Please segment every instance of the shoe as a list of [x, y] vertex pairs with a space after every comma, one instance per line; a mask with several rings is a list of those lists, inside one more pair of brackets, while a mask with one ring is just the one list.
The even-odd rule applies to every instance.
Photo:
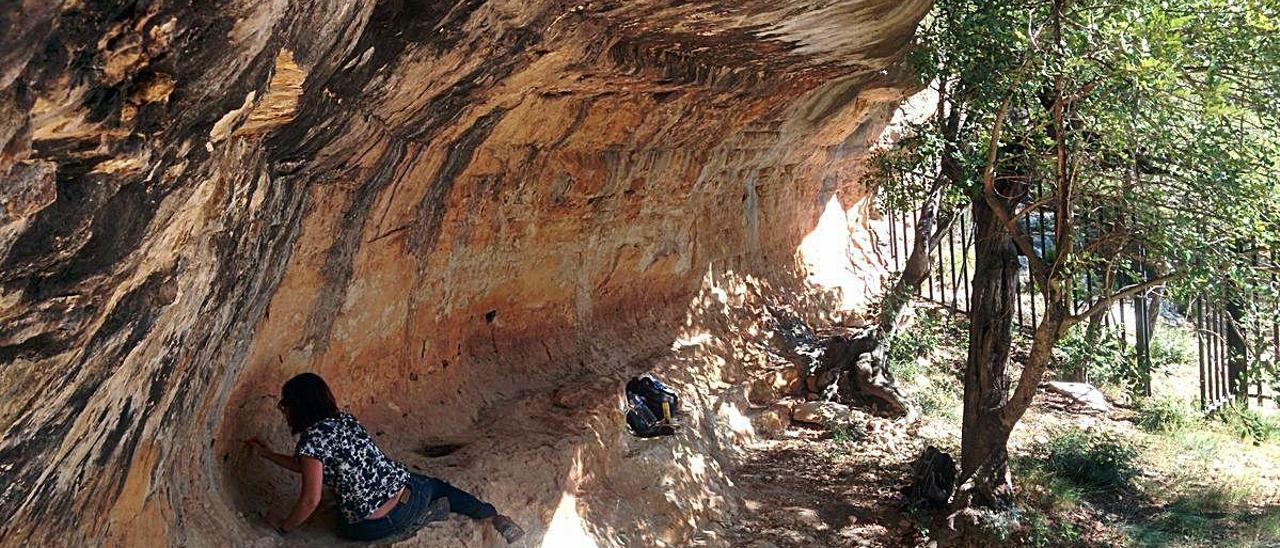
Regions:
[[426, 523], [446, 520], [450, 510], [450, 504], [448, 498], [444, 497], [440, 497], [430, 502], [427, 507], [424, 513], [423, 522]]
[[513, 544], [522, 538], [525, 533], [522, 528], [517, 525], [512, 519], [504, 515], [496, 515], [493, 520], [493, 526], [498, 531], [508, 544]]

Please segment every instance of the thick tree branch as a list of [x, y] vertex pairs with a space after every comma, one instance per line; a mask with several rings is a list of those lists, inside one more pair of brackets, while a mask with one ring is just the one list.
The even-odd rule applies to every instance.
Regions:
[[931, 188], [922, 206], [919, 221], [915, 227], [913, 246], [897, 281], [884, 297], [878, 325], [881, 335], [886, 341], [891, 338], [896, 327], [901, 321], [900, 317], [905, 305], [918, 290], [921, 283], [927, 278], [931, 268], [930, 258], [932, 251], [936, 249], [942, 238], [949, 230], [956, 217], [954, 208], [942, 208], [942, 195], [948, 183], [944, 178], [940, 178]]
[[[1064, 117], [1063, 79], [1059, 73], [1054, 79], [1055, 100], [1052, 113], [1055, 132], [1055, 174], [1056, 190], [1053, 194], [1059, 197], [1055, 209], [1055, 246], [1056, 256], [1051, 270], [1055, 271], [1072, 252], [1074, 225], [1071, 219], [1074, 189], [1073, 178], [1069, 168]], [[1058, 44], [1061, 48], [1060, 26], [1055, 25]]]
[[999, 410], [1002, 422], [1010, 428], [1022, 417], [1033, 398], [1051, 359], [1053, 349], [1063, 328], [1068, 325], [1063, 320], [1068, 317], [1065, 307], [1058, 303], [1050, 303], [1033, 337], [1033, 343], [1018, 381], [1017, 387], [1006, 403]]
[[1049, 204], [1057, 199], [1056, 195], [1051, 193], [1025, 206], [1017, 211], [1012, 218], [1015, 222], [1020, 220], [1036, 210]]
[[996, 113], [992, 126], [987, 155], [987, 159], [982, 176], [984, 198], [996, 217], [1004, 226], [1021, 252], [1027, 257], [1030, 269], [1037, 282], [1043, 287], [1048, 287], [1047, 272], [1044, 263], [1036, 252], [1031, 242], [1019, 228], [1002, 201], [995, 187], [995, 167], [1002, 128], [1013, 98], [1011, 93], [1004, 99]]
[[1103, 297], [1088, 308], [1084, 312], [1067, 317], [1065, 321], [1065, 326], [1069, 326], [1084, 320], [1111, 307], [1115, 302], [1155, 287], [1183, 277], [1185, 273], [1180, 270], [1145, 281], [1128, 286], [1110, 295]]

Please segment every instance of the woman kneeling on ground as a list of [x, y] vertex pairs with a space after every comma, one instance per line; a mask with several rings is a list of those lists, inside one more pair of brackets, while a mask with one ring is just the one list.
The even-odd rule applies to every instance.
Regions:
[[441, 521], [451, 511], [490, 523], [508, 543], [515, 543], [525, 532], [508, 517], [497, 512], [493, 506], [441, 480], [414, 473], [384, 454], [352, 414], [340, 411], [328, 386], [322, 378], [312, 373], [304, 373], [294, 377], [284, 384], [279, 406], [293, 434], [300, 435], [294, 455], [271, 452], [258, 437], [245, 441], [255, 453], [302, 476], [301, 492], [289, 515], [277, 528], [283, 534], [300, 526], [314, 512], [320, 501], [322, 483], [335, 493], [344, 522], [340, 533], [349, 539], [369, 541], [411, 532], [431, 521]]

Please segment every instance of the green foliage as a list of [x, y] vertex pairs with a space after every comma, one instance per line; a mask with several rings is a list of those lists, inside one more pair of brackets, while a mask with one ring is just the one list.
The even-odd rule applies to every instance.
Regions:
[[1022, 534], [1022, 541], [1020, 545], [1029, 547], [1042, 548], [1069, 546], [1080, 543], [1082, 536], [1080, 528], [1074, 523], [1059, 516], [1055, 516], [1037, 512], [1033, 513], [1027, 512], [1025, 520], [1026, 525]]
[[1081, 542], [1081, 529], [1066, 517], [1080, 514], [1084, 497], [1081, 489], [1072, 482], [1059, 476], [1036, 463], [1031, 463], [1024, 457], [1013, 464], [1022, 478], [1022, 488], [1020, 492], [1020, 505], [1023, 525], [1017, 545], [1042, 547], [1075, 545]]
[[[1033, 454], [1015, 457], [1009, 464], [1020, 480], [1017, 492], [1018, 513], [987, 517], [982, 523], [993, 539], [984, 545], [1045, 546], [1134, 546], [1149, 547], [1180, 546], [1275, 546], [1280, 539], [1280, 511], [1260, 502], [1267, 501], [1276, 484], [1272, 479], [1248, 469], [1244, 462], [1265, 468], [1273, 465], [1276, 455], [1271, 449], [1235, 442], [1219, 428], [1210, 428], [1201, 420], [1186, 427], [1156, 436], [1140, 436], [1146, 441], [1134, 445], [1111, 434], [1070, 430], [1056, 433], [1053, 438], [1037, 446]], [[1101, 493], [1092, 485], [1116, 483], [1099, 477], [1129, 477], [1127, 483], [1140, 489], [1123, 488]], [[1108, 462], [1128, 460], [1126, 474], [1073, 471], [1110, 469]], [[1138, 461], [1151, 468], [1140, 477], [1133, 471]], [[1000, 541], [995, 536], [1002, 531], [1008, 540]], [[1065, 461], [1090, 464], [1066, 466]], [[1128, 455], [1120, 458], [1107, 458], [1108, 454]], [[1081, 481], [1081, 475], [1094, 479]]]
[[[1210, 540], [1232, 529], [1239, 529], [1238, 538], [1245, 540], [1251, 537], [1273, 541], [1279, 539], [1273, 521], [1277, 515], [1251, 516], [1247, 501], [1256, 494], [1254, 486], [1248, 483], [1232, 482], [1218, 482], [1180, 493], [1148, 520], [1132, 525], [1130, 534], [1133, 544], [1146, 547], [1167, 546], [1177, 541], [1196, 539]], [[1240, 545], [1251, 545], [1246, 541]]]
[[962, 343], [958, 342], [963, 335], [956, 332], [956, 325], [945, 319], [944, 312], [935, 309], [922, 307], [917, 309], [916, 321], [908, 329], [901, 329], [888, 348], [888, 365], [891, 373], [901, 386], [911, 386], [911, 396], [924, 414], [931, 416], [941, 415], [948, 416], [955, 415], [960, 399], [960, 386], [944, 356], [942, 350], [958, 351]]
[[990, 543], [1039, 548], [1074, 546], [1083, 545], [1081, 528], [1070, 520], [1044, 511], [1036, 506], [1002, 511], [983, 509], [975, 511], [979, 529], [989, 538], [983, 539]]
[[1280, 511], [1272, 510], [1252, 518], [1246, 527], [1245, 532], [1253, 545], [1263, 547], [1268, 545], [1275, 546], [1275, 542], [1280, 541]]
[[980, 529], [997, 542], [1006, 543], [1012, 538], [1018, 525], [1017, 514], [1013, 512], [1004, 512], [988, 509], [976, 509], [977, 523]]
[[1014, 464], [1025, 481], [1023, 495], [1029, 505], [1039, 508], [1046, 512], [1069, 512], [1079, 506], [1084, 497], [1079, 487], [1072, 482], [1058, 476], [1044, 467], [1038, 462], [1031, 462], [1026, 458], [1022, 458]]
[[944, 321], [941, 314], [934, 310], [922, 307], [917, 313], [914, 324], [909, 329], [898, 329], [898, 335], [890, 342], [887, 352], [890, 371], [896, 379], [911, 379], [924, 372], [919, 358], [927, 358], [944, 343]]
[[919, 203], [938, 185], [945, 187], [943, 203], [983, 200], [983, 173], [988, 169], [999, 176], [1001, 195], [1017, 198], [1010, 216], [1044, 212], [1055, 215], [1055, 229], [1072, 228], [1071, 240], [1052, 242], [1037, 253], [1057, 282], [1083, 292], [1085, 272], [1112, 280], [1113, 284], [1089, 284], [1091, 301], [1149, 275], [1178, 272], [1180, 288], [1200, 292], [1207, 288], [1248, 287], [1280, 294], [1280, 285], [1239, 250], [1238, 241], [1264, 248], [1280, 247], [1280, 87], [1280, 42], [1273, 38], [1280, 16], [1280, 4], [1272, 0], [1137, 0], [1031, 1], [938, 0], [921, 26], [910, 59], [922, 80], [937, 96], [938, 111], [906, 127], [900, 142], [873, 160], [873, 179], [882, 186], [881, 200], [899, 209]]
[[1067, 331], [1055, 347], [1055, 357], [1058, 361], [1063, 372], [1067, 374], [1074, 374], [1083, 370], [1088, 372], [1090, 378], [1100, 382], [1132, 389], [1139, 377], [1134, 362], [1116, 333], [1108, 329], [1100, 330], [1094, 339], [1090, 340], [1083, 325], [1078, 325]]
[[1280, 439], [1280, 421], [1272, 416], [1264, 416], [1257, 411], [1241, 405], [1232, 404], [1217, 411], [1216, 416], [1228, 430], [1243, 439], [1259, 443]]
[[840, 445], [849, 445], [858, 443], [864, 441], [868, 435], [863, 426], [852, 423], [843, 422], [836, 425], [832, 428], [832, 439]]
[[838, 422], [832, 426], [830, 430], [832, 443], [826, 451], [829, 456], [840, 458], [846, 458], [858, 450], [857, 446], [868, 439], [869, 435], [864, 425], [851, 422]]
[[1139, 476], [1140, 470], [1136, 463], [1140, 451], [1135, 445], [1111, 432], [1101, 431], [1088, 431], [1070, 428], [1055, 433], [1041, 449], [1043, 460], [1039, 465], [1042, 470], [1071, 483], [1085, 494], [1114, 493], [1130, 488], [1134, 479]]
[[1150, 432], [1176, 432], [1198, 423], [1199, 417], [1197, 411], [1191, 407], [1188, 403], [1177, 398], [1168, 397], [1154, 398], [1141, 398], [1135, 402], [1136, 422], [1139, 427]]
[[1149, 347], [1152, 374], [1168, 370], [1179, 365], [1195, 363], [1196, 358], [1194, 354], [1195, 350], [1194, 333], [1189, 329], [1174, 325], [1157, 325], [1153, 332]]
[[[937, 93], [937, 112], [906, 128], [904, 140], [875, 164], [883, 182], [910, 204], [942, 185], [945, 199], [987, 205], [1011, 229], [1033, 215], [1051, 215], [1055, 233], [1038, 249], [1020, 228], [1014, 235], [1048, 310], [1073, 310], [1072, 287], [1080, 301], [1102, 305], [1117, 291], [1152, 275], [1178, 280], [1169, 292], [1248, 288], [1263, 291], [1271, 274], [1240, 250], [1243, 245], [1280, 249], [1280, 40], [1275, 40], [1280, 4], [1272, 0], [1117, 0], [1039, 1], [937, 0], [918, 33], [919, 46], [910, 54], [923, 83]], [[1046, 448], [1047, 469], [1088, 491], [1122, 489], [1136, 476], [1134, 447], [1104, 435], [1067, 433]], [[1095, 339], [1064, 353], [1080, 367], [1093, 367], [1094, 376], [1132, 387], [1144, 374], [1124, 352]], [[1000, 223], [974, 223], [976, 241], [1001, 241]], [[1184, 357], [1157, 347], [1152, 360], [1155, 367]], [[968, 387], [986, 392], [1005, 385], [1003, 378]], [[1042, 363], [1028, 363], [1022, 371], [1040, 375]], [[1042, 333], [1058, 338], [1057, 325], [1050, 321]], [[1088, 274], [1101, 283], [1082, 284]]]
[[928, 537], [931, 529], [933, 515], [931, 510], [912, 505], [907, 507], [904, 514], [919, 535], [923, 537]]
[[936, 377], [931, 377], [926, 385], [916, 392], [916, 400], [920, 407], [922, 413], [929, 416], [940, 416], [952, 419], [959, 419], [961, 390], [957, 382], [951, 379], [944, 379]]
[[1177, 366], [1194, 362], [1195, 357], [1190, 353], [1194, 343], [1190, 342], [1187, 330], [1171, 325], [1160, 325], [1154, 330], [1149, 344], [1150, 370], [1145, 372], [1134, 346], [1124, 344], [1117, 331], [1101, 328], [1093, 340], [1089, 339], [1086, 326], [1079, 324], [1066, 331], [1055, 347], [1054, 355], [1063, 373], [1069, 376], [1086, 369], [1090, 381], [1096, 384], [1120, 387], [1131, 393], [1138, 393], [1146, 374], [1155, 375]]

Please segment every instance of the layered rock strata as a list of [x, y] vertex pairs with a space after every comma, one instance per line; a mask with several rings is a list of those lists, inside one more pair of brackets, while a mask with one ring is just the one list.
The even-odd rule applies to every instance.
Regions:
[[[866, 190], [858, 180], [860, 163], [910, 83], [899, 62], [928, 1], [486, 1], [229, 0], [223, 2], [22, 0], [0, 12], [0, 513], [3, 544], [222, 545], [276, 542], [262, 516], [285, 506], [292, 480], [247, 459], [239, 440], [261, 434], [284, 451], [291, 443], [273, 407], [280, 382], [299, 371], [319, 371], [392, 454], [479, 492], [523, 520], [533, 542], [682, 543], [733, 506], [730, 487], [716, 475], [750, 427], [733, 411], [746, 403], [730, 388], [756, 366], [733, 349], [736, 328], [715, 311], [765, 285], [793, 295], [822, 295], [821, 309], [848, 309], [876, 289], [878, 261], [867, 232]], [[661, 369], [690, 394], [692, 417], [679, 438], [664, 446], [638, 446], [620, 433], [615, 381], [632, 371]], [[495, 542], [470, 524], [453, 522], [413, 542]], [[424, 457], [425, 444], [459, 445], [445, 457]], [[332, 539], [316, 524], [302, 539]]]

